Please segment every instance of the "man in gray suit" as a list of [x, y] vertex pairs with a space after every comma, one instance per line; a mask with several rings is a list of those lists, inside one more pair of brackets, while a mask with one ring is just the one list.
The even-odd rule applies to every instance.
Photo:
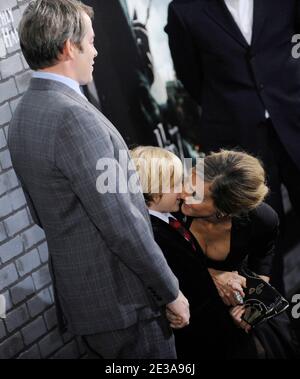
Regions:
[[[35, 71], [28, 90], [24, 95], [15, 112], [9, 130], [9, 145], [14, 167], [23, 187], [35, 222], [44, 229], [49, 247], [49, 259], [58, 309], [68, 330], [83, 337], [90, 349], [98, 356], [106, 358], [175, 358], [176, 354], [170, 325], [177, 328], [187, 325], [189, 321], [188, 301], [179, 290], [177, 281], [154, 240], [142, 193], [99, 193], [96, 187], [100, 158], [110, 159], [118, 169], [109, 171], [109, 179], [123, 185], [122, 178], [129, 177], [129, 168], [125, 161], [117, 163], [118, 153], [124, 151], [129, 160], [127, 146], [114, 126], [81, 95], [80, 86], [92, 81], [93, 64], [97, 53], [94, 47], [94, 34], [91, 21], [93, 9], [75, 0], [33, 0], [25, 11], [19, 27], [20, 40], [23, 53], [30, 67]], [[175, 316], [168, 321], [165, 314], [166, 305]]]

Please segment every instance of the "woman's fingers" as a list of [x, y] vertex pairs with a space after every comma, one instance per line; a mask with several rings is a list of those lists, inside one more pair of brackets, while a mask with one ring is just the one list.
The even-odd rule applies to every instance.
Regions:
[[225, 298], [224, 296], [223, 301], [225, 304], [225, 305], [230, 306], [232, 306], [232, 302], [226, 297]]
[[244, 313], [245, 310], [243, 306], [238, 305], [231, 309], [230, 313], [237, 321], [241, 321], [241, 318]]
[[237, 313], [236, 316], [239, 321], [242, 321], [242, 317], [244, 313], [245, 312], [243, 308], [240, 308]]
[[223, 301], [227, 306], [235, 306], [243, 303], [243, 298], [245, 295], [243, 288], [246, 284], [246, 279], [238, 274], [238, 272], [221, 272], [217, 275], [213, 275], [214, 282], [218, 290], [219, 294]]
[[225, 292], [225, 291], [222, 290], [220, 286], [218, 289], [217, 287], [220, 296], [225, 305], [230, 306], [232, 305], [230, 299]]
[[240, 283], [234, 281], [233, 283], [232, 281], [231, 287], [236, 293], [236, 291], [243, 297], [245, 297], [245, 294], [243, 289], [241, 285], [240, 284]]
[[224, 294], [222, 298], [223, 302], [228, 306], [235, 306], [239, 304], [239, 303], [235, 297], [234, 294], [228, 291], [224, 292]]
[[242, 311], [241, 306], [237, 306], [233, 308], [232, 313], [231, 313], [233, 317], [234, 317], [236, 321], [241, 321], [242, 313], [243, 315], [243, 309]]
[[227, 288], [224, 292], [225, 295], [224, 296], [229, 304], [229, 305], [234, 306], [242, 304], [243, 300], [243, 296], [240, 293], [240, 292], [232, 288]]
[[243, 288], [247, 288], [247, 282], [246, 278], [241, 276], [241, 284]]
[[242, 287], [245, 288], [247, 287], [247, 283], [246, 278], [240, 275], [238, 275], [240, 274], [236, 271], [233, 272], [234, 276], [233, 279], [238, 282], [239, 282]]
[[242, 317], [245, 312], [245, 307], [243, 306], [236, 306], [230, 310], [230, 313], [238, 327], [241, 328], [247, 333], [251, 330], [251, 326], [248, 324], [243, 320], [242, 321]]
[[243, 299], [245, 296], [244, 290], [239, 282], [235, 281], [232, 280], [227, 283], [226, 294], [226, 296], [229, 300], [232, 306], [243, 304]]
[[[246, 333], [249, 333], [251, 329], [251, 325], [250, 325], [242, 319], [242, 317], [244, 314], [246, 309], [244, 305], [239, 305], [241, 306], [237, 306], [235, 310], [235, 317], [239, 324], [239, 327], [243, 329]], [[243, 291], [243, 293], [243, 298], [245, 295]], [[235, 288], [237, 288], [236, 286]]]
[[237, 315], [243, 307], [239, 305], [234, 307], [230, 310], [230, 313], [233, 315]]

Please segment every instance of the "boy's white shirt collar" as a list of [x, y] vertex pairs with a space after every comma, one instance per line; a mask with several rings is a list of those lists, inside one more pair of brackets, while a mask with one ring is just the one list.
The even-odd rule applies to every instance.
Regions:
[[169, 219], [170, 217], [176, 219], [171, 213], [164, 213], [152, 210], [153, 209], [148, 209], [150, 215], [152, 215], [156, 217], [169, 224]]

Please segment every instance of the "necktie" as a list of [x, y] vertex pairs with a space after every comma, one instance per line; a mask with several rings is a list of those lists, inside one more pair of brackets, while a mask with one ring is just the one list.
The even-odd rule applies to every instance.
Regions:
[[181, 222], [174, 218], [170, 217], [169, 220], [169, 224], [183, 236], [191, 245], [194, 251], [196, 251], [196, 247], [193, 241], [193, 239], [192, 235], [184, 226]]

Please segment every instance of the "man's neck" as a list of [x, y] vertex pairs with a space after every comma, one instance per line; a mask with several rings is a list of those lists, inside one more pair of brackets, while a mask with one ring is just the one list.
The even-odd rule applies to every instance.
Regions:
[[79, 84], [78, 80], [71, 74], [69, 70], [67, 70], [60, 66], [54, 66], [39, 70], [37, 71], [47, 73], [59, 75], [73, 80], [77, 82]]

